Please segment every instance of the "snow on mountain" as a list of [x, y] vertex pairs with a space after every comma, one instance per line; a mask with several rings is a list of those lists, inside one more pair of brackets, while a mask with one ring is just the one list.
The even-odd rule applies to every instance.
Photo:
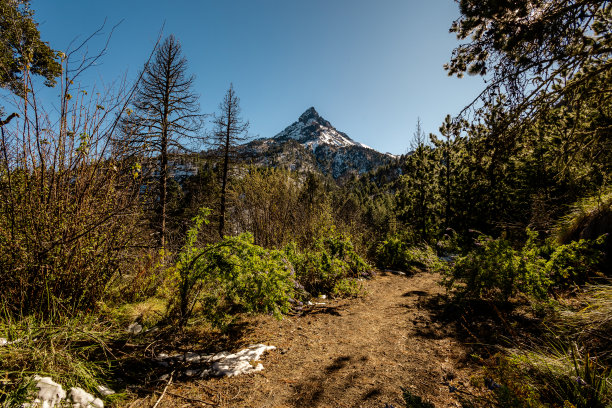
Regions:
[[338, 131], [326, 120], [320, 116], [314, 107], [310, 107], [300, 116], [298, 121], [295, 122], [276, 135], [274, 139], [286, 140], [287, 139], [294, 139], [304, 146], [309, 148], [314, 152], [319, 145], [323, 144], [340, 147], [359, 146], [364, 148], [371, 149], [369, 146], [354, 141], [346, 134]]
[[239, 154], [244, 161], [260, 165], [275, 167], [282, 167], [296, 171], [318, 171], [330, 175], [335, 179], [342, 179], [351, 175], [362, 174], [390, 161], [395, 159], [394, 155], [381, 153], [364, 144], [352, 140], [349, 136], [333, 127], [330, 122], [321, 117], [312, 106], [304, 112], [297, 121], [293, 123], [272, 138], [263, 138], [254, 140], [240, 147]]

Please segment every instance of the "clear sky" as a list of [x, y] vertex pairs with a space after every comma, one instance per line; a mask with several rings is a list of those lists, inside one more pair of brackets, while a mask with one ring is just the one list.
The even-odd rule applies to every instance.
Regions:
[[[110, 83], [123, 75], [134, 78], [149, 54], [163, 25], [164, 36], [173, 33], [180, 41], [191, 72], [196, 76], [196, 91], [201, 97], [201, 112], [214, 113], [231, 81], [240, 97], [243, 116], [251, 122], [250, 134], [259, 137], [271, 137], [296, 120], [303, 111], [312, 106], [338, 129], [351, 137], [380, 151], [398, 154], [406, 152], [419, 117], [425, 132], [437, 132], [446, 114], [456, 114], [485, 87], [482, 79], [470, 77], [460, 79], [448, 77], [443, 69], [458, 41], [447, 30], [460, 13], [454, 0], [190, 0], [31, 0], [43, 39], [55, 49], [65, 50], [74, 37], [85, 38], [107, 19], [107, 32], [115, 24], [123, 20], [114, 32], [105, 60], [82, 80]], [[101, 43], [101, 37], [89, 45], [93, 53]]]

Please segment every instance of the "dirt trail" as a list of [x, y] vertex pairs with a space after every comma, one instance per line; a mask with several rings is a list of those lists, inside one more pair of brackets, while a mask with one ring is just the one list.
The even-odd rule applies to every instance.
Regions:
[[384, 273], [365, 283], [367, 294], [364, 298], [330, 301], [301, 316], [290, 316], [279, 322], [266, 316], [255, 319], [251, 323], [245, 343], [261, 343], [277, 346], [276, 350], [265, 355], [262, 360], [266, 370], [255, 374], [231, 378], [216, 378], [191, 380], [171, 384], [159, 406], [171, 407], [198, 406], [243, 407], [384, 407], [387, 402], [398, 408], [403, 406], [400, 387], [406, 387], [415, 394], [426, 398], [439, 407], [457, 406], [455, 397], [443, 383], [450, 379], [452, 384], [466, 383], [473, 370], [461, 363], [468, 352], [443, 325], [432, 320], [431, 309], [424, 306], [444, 290], [438, 285], [439, 275], [420, 273], [410, 277]]

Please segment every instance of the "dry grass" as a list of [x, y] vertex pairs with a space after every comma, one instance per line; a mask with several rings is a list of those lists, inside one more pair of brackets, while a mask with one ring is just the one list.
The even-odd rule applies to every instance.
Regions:
[[103, 384], [111, 363], [115, 358], [108, 345], [117, 329], [107, 324], [97, 322], [91, 318], [74, 318], [51, 324], [29, 317], [16, 321], [5, 317], [0, 323], [0, 336], [8, 339], [10, 343], [0, 347], [0, 372], [3, 378], [0, 388], [0, 402], [6, 403], [27, 384], [34, 375], [50, 376], [66, 388], [78, 386], [94, 393], [98, 385]]

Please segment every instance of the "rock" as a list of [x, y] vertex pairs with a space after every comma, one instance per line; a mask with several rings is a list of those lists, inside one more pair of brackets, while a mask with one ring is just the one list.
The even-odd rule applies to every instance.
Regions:
[[133, 322], [128, 326], [127, 331], [128, 332], [132, 334], [139, 334], [143, 329], [142, 325], [136, 322]]
[[99, 385], [97, 388], [98, 392], [104, 397], [115, 394], [115, 391], [103, 385]]

